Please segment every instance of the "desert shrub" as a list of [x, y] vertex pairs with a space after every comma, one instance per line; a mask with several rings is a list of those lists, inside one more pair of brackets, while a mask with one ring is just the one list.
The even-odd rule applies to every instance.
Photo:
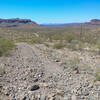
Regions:
[[85, 64], [83, 65], [79, 68], [83, 71], [87, 72], [89, 74], [93, 74], [93, 70], [89, 65]]
[[6, 71], [5, 67], [1, 67], [0, 65], [0, 75], [7, 73], [6, 72]]
[[80, 63], [80, 59], [77, 57], [75, 57], [71, 59], [70, 62], [70, 67], [74, 70], [78, 70], [78, 64]]
[[72, 40], [68, 45], [67, 43], [67, 47], [73, 50], [82, 50], [84, 47], [84, 43], [80, 42], [82, 41], [76, 40]]
[[45, 46], [49, 48], [51, 46], [47, 43], [45, 43]]
[[68, 33], [64, 34], [64, 38], [69, 44], [72, 40], [76, 40], [77, 39], [77, 35], [76, 34], [71, 32], [72, 33]]
[[64, 44], [61, 42], [57, 43], [55, 43], [53, 47], [56, 49], [60, 49], [64, 47]]
[[100, 40], [97, 40], [96, 44], [99, 51], [98, 52], [100, 55]]
[[61, 40], [62, 38], [61, 34], [54, 34], [56, 35], [52, 36], [52, 39], [55, 40]]
[[71, 61], [70, 63], [70, 67], [75, 70], [77, 67], [78, 69], [77, 63], [75, 61]]
[[95, 76], [95, 77], [94, 81], [97, 82], [95, 81], [100, 81], [100, 71], [96, 71]]
[[82, 41], [86, 43], [92, 44], [96, 44], [96, 39], [91, 35], [88, 36], [87, 34], [87, 36], [83, 36], [84, 39]]
[[0, 75], [3, 75], [11, 71], [11, 68], [9, 67], [4, 66], [0, 66]]
[[14, 42], [10, 40], [5, 40], [7, 39], [0, 38], [0, 56], [8, 54], [10, 51], [10, 49], [11, 51], [14, 46]]
[[33, 44], [35, 43], [38, 44], [39, 43], [40, 44], [44, 41], [39, 37], [33, 37], [30, 42]]

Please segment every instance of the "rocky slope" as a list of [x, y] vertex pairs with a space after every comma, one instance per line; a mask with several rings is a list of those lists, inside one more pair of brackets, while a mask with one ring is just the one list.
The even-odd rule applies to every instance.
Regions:
[[[61, 50], [57, 50], [50, 48], [48, 48], [43, 45], [30, 45], [26, 43], [17, 43], [16, 47], [10, 56], [0, 58], [0, 66], [2, 66], [2, 68], [5, 68], [3, 72], [1, 70], [0, 75], [0, 100], [100, 100], [100, 83], [98, 82], [94, 83], [92, 79], [94, 79], [94, 73], [93, 75], [96, 66], [100, 64], [100, 58], [99, 56], [95, 56], [85, 52], [80, 52], [70, 51], [66, 49]], [[69, 63], [70, 59], [75, 56], [77, 56], [81, 60], [78, 66], [82, 66], [77, 70], [78, 69], [75, 70], [71, 68]], [[87, 70], [83, 68], [83, 65], [87, 65], [85, 64], [89, 65], [89, 69]]]
[[93, 25], [100, 25], [100, 19], [93, 19], [89, 22], [88, 22], [84, 24]]

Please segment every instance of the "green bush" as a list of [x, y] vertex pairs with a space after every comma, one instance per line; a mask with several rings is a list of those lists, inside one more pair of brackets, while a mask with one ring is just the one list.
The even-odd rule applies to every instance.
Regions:
[[8, 54], [11, 49], [12, 51], [12, 49], [14, 46], [14, 42], [10, 40], [5, 40], [7, 39], [0, 38], [0, 56]]
[[54, 44], [53, 48], [54, 47], [56, 49], [60, 49], [64, 47], [64, 44], [61, 42]]

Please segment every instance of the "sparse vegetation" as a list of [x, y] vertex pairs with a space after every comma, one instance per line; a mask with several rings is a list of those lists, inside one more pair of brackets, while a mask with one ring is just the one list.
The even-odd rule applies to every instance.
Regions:
[[11, 51], [14, 46], [14, 42], [10, 40], [7, 40], [1, 37], [0, 40], [0, 56], [5, 55], [7, 55], [10, 51], [10, 49]]
[[[16, 41], [21, 42], [26, 42], [34, 44], [37, 43], [35, 44], [39, 43], [39, 44], [43, 43], [48, 47], [49, 46], [44, 43], [51, 43], [50, 42], [56, 46], [53, 48], [60, 48], [60, 49], [64, 47], [64, 46], [73, 50], [86, 50], [83, 48], [89, 48], [89, 51], [93, 51], [98, 52], [97, 49], [98, 49], [100, 53], [100, 41], [99, 43], [100, 37], [100, 31], [99, 33], [100, 29], [99, 26], [93, 26], [91, 29], [91, 26], [87, 25], [85, 25], [86, 28], [83, 27], [83, 25], [78, 25], [80, 26], [72, 27], [74, 26], [66, 27], [68, 26], [62, 27], [46, 27], [38, 26], [32, 27], [28, 26], [20, 28], [0, 28], [0, 35], [4, 37], [6, 38], [4, 39], [10, 40], [14, 40], [16, 43]], [[58, 43], [61, 41], [62, 41], [62, 43]], [[97, 48], [92, 48], [95, 47]], [[86, 44], [88, 45], [85, 45]]]
[[[68, 46], [65, 47], [68, 47], [74, 50], [81, 50], [86, 47], [84, 45], [85, 43], [95, 46], [93, 45], [98, 45], [98, 49], [99, 47], [98, 42], [95, 42], [100, 40], [99, 35], [100, 37], [99, 31], [100, 31], [99, 27], [98, 29], [94, 27], [95, 28], [87, 27], [86, 29], [82, 28], [82, 30], [79, 29], [81, 29], [81, 26], [77, 26], [76, 28], [72, 27], [58, 27], [60, 28], [54, 27], [38, 27], [40, 26], [33, 27], [28, 29], [28, 25], [26, 30], [26, 28], [22, 28], [24, 29], [22, 31], [19, 27], [18, 29], [16, 28], [12, 29], [14, 28], [0, 28], [0, 35], [6, 38], [7, 39], [14, 40], [15, 42], [21, 40], [19, 41], [24, 41], [34, 43], [40, 43], [51, 42], [55, 44], [57, 43], [55, 42], [61, 41]], [[80, 30], [81, 32], [82, 33], [80, 36]]]

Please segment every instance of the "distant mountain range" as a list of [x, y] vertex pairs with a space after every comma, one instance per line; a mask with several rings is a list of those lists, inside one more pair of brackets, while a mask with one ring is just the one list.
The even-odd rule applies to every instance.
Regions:
[[59, 27], [63, 26], [61, 27], [66, 26], [73, 26], [78, 25], [83, 23], [66, 23], [64, 24], [41, 24], [42, 26], [46, 26], [49, 27], [47, 26], [53, 27], [55, 26], [56, 28], [56, 26]]
[[66, 26], [76, 26], [81, 24], [92, 25], [100, 25], [100, 19], [93, 19], [89, 22], [81, 23], [71, 23], [59, 24], [42, 24], [40, 25], [45, 26], [50, 27], [48, 26], [52, 27], [56, 26], [54, 27], [59, 27], [63, 26], [61, 27]]
[[[29, 26], [39, 26], [40, 25], [38, 24], [37, 23], [29, 19], [25, 19], [15, 18], [13, 19], [0, 19], [0, 27], [18, 27], [26, 25]], [[98, 19], [93, 19], [89, 22], [81, 23], [72, 23], [58, 24], [40, 24], [41, 25], [40, 26], [51, 27], [58, 27], [71, 26], [76, 26], [81, 24], [92, 25], [100, 25], [100, 20]]]

